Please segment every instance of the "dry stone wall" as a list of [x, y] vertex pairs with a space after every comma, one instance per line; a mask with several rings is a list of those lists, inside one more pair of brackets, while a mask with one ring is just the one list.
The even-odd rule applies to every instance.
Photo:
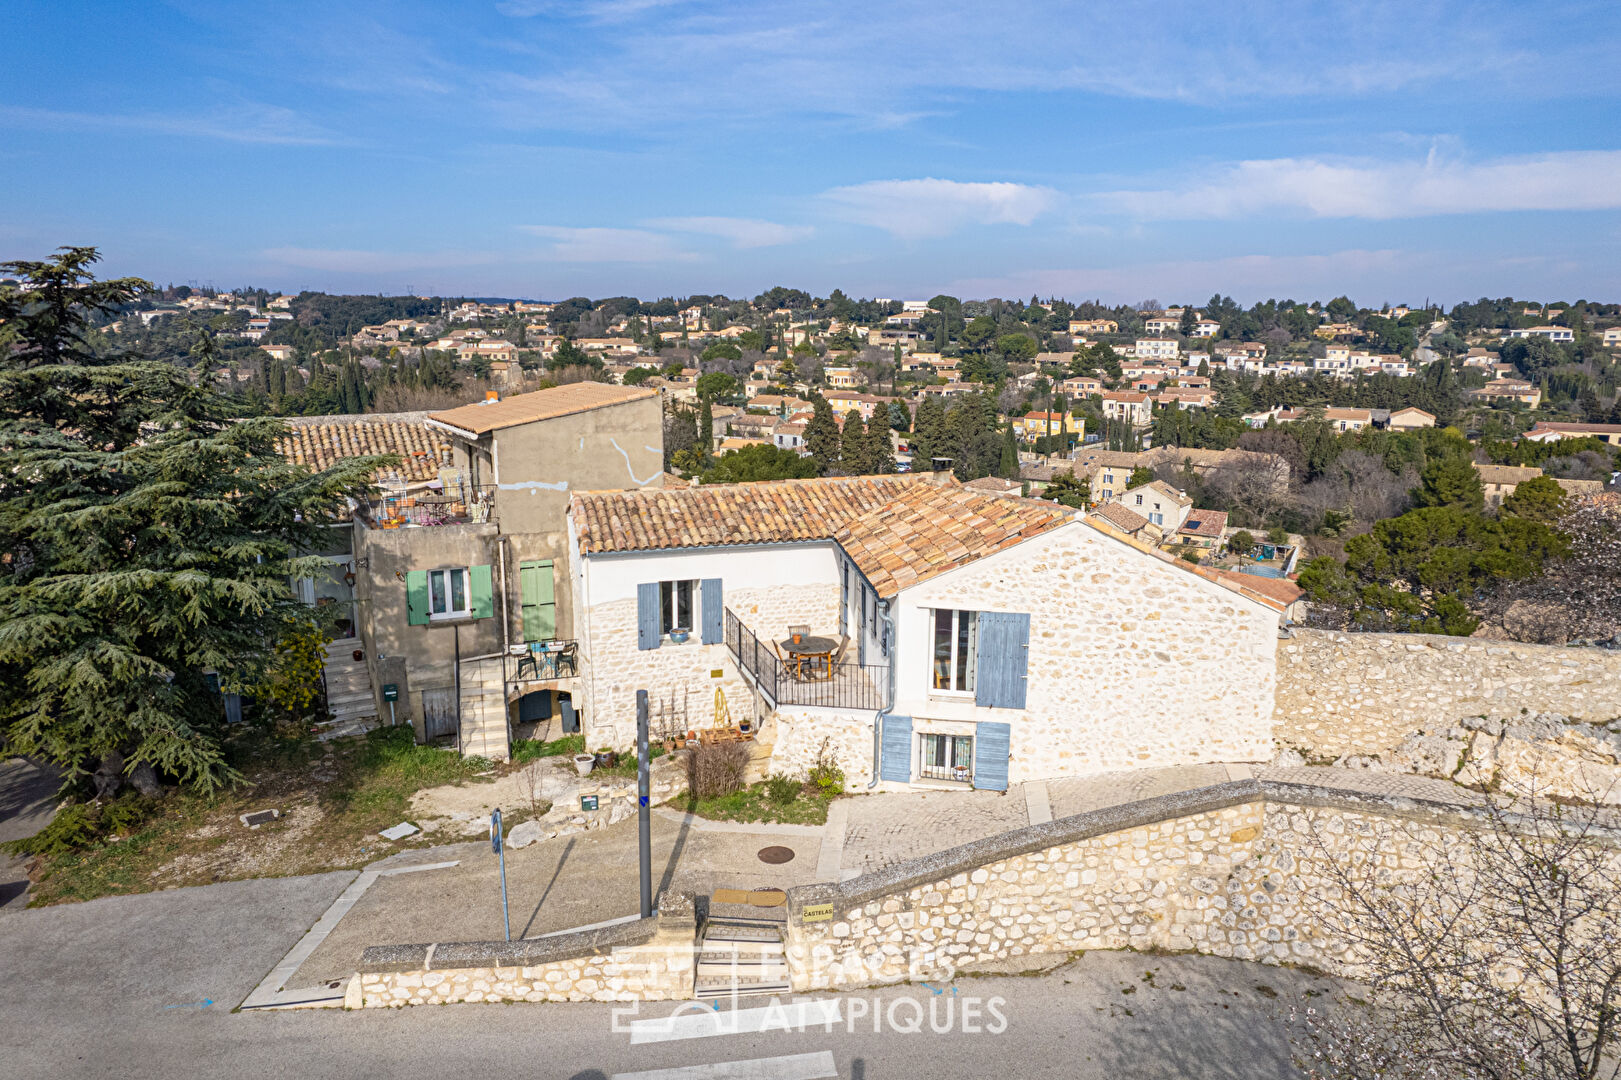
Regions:
[[[787, 955], [796, 991], [837, 989], [907, 980], [951, 978], [955, 973], [1034, 956], [1088, 949], [1167, 948], [1269, 963], [1299, 962], [1355, 976], [1347, 946], [1325, 930], [1308, 899], [1315, 890], [1334, 888], [1327, 860], [1359, 866], [1386, 879], [1428, 871], [1435, 847], [1453, 845], [1472, 820], [1458, 808], [1294, 785], [1241, 781], [1056, 821], [995, 837], [838, 885], [809, 885], [791, 890]], [[806, 907], [820, 917], [807, 922]]]
[[1621, 716], [1621, 651], [1526, 644], [1430, 635], [1344, 633], [1296, 629], [1290, 639], [1278, 641], [1275, 737], [1278, 743], [1314, 758], [1334, 758], [1348, 754], [1374, 754], [1394, 749], [1413, 733], [1438, 731], [1472, 716], [1511, 722], [1529, 714], [1554, 713], [1575, 721], [1603, 725]]
[[489, 1002], [684, 1000], [691, 997], [694, 984], [696, 927], [690, 898], [661, 896], [659, 913], [651, 918], [601, 930], [509, 942], [483, 942], [375, 947], [367, 949], [346, 991], [345, 1008], [390, 1008], [411, 1005]]

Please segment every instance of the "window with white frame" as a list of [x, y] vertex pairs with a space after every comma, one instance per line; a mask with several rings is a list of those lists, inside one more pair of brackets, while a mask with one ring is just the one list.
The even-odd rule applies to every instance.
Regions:
[[660, 632], [665, 635], [682, 632], [690, 633], [696, 625], [696, 600], [699, 583], [695, 580], [680, 580], [660, 582]]
[[436, 620], [467, 618], [471, 617], [470, 591], [468, 587], [468, 573], [464, 567], [428, 571], [430, 618]]
[[977, 671], [977, 612], [938, 608], [934, 612], [933, 643], [931, 659], [931, 686], [934, 691], [952, 693], [974, 693]]

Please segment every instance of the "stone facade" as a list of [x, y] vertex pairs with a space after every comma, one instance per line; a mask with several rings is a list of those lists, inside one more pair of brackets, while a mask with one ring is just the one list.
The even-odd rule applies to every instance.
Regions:
[[[1267, 963], [1306, 963], [1353, 978], [1357, 973], [1346, 943], [1328, 933], [1307, 899], [1316, 889], [1333, 888], [1326, 861], [1370, 867], [1386, 878], [1429, 873], [1437, 846], [1453, 846], [1472, 820], [1457, 808], [1286, 784], [1240, 781], [1030, 827], [837, 885], [811, 885], [791, 890], [787, 954], [796, 992], [837, 989], [908, 980], [951, 978], [957, 972], [1025, 957], [1090, 949], [1175, 949]], [[832, 905], [830, 920], [805, 922], [806, 905]]]
[[662, 897], [659, 912], [651, 918], [607, 929], [510, 942], [374, 947], [363, 953], [360, 972], [353, 977], [345, 994], [345, 1008], [384, 1008], [461, 1002], [686, 1000], [693, 996], [696, 928], [690, 899]]
[[1621, 651], [1526, 644], [1429, 635], [1344, 633], [1296, 629], [1290, 639], [1278, 642], [1275, 740], [1312, 758], [1334, 758], [1347, 754], [1372, 754], [1392, 750], [1414, 732], [1437, 730], [1471, 717], [1513, 721], [1528, 713], [1558, 713], [1575, 721], [1603, 724], [1621, 716]]
[[866, 787], [872, 778], [874, 714], [841, 712], [832, 710], [787, 706], [772, 714], [776, 729], [770, 768], [773, 773], [783, 773], [797, 778], [804, 777], [815, 763], [824, 746], [844, 773], [846, 790], [857, 791]]
[[[663, 643], [656, 649], [643, 650], [638, 647], [637, 603], [634, 597], [597, 601], [586, 595], [587, 606], [578, 624], [582, 626], [582, 679], [587, 745], [627, 750], [635, 737], [635, 692], [641, 688], [649, 691], [655, 727], [662, 707], [667, 715], [684, 718], [687, 728], [709, 728], [715, 720], [715, 688], [721, 688], [732, 722], [745, 718], [764, 721], [763, 706], [730, 659], [724, 644], [701, 645], [697, 630], [686, 644]], [[741, 573], [731, 576], [718, 575], [712, 566], [684, 570], [678, 553], [656, 553], [646, 558], [648, 581], [690, 579], [723, 576], [723, 604], [758, 636], [763, 647], [783, 638], [790, 623], [807, 623], [818, 633], [835, 633], [838, 625], [838, 587], [836, 581], [766, 586], [750, 583]], [[801, 556], [785, 548], [773, 556], [789, 560]], [[715, 553], [705, 550], [700, 557], [713, 560]]]
[[[896, 713], [912, 716], [917, 730], [928, 730], [927, 721], [999, 721], [1011, 724], [1010, 782], [1142, 767], [1270, 759], [1278, 612], [1082, 523], [1073, 523], [900, 592]], [[929, 681], [933, 608], [1021, 612], [1031, 614], [1026, 709], [983, 708], [931, 692]]]

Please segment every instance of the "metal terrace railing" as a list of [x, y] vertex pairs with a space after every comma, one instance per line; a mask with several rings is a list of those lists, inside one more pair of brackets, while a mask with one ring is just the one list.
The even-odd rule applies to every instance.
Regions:
[[784, 664], [769, 644], [763, 642], [727, 608], [724, 615], [724, 638], [728, 651], [744, 676], [757, 687], [774, 708], [792, 705], [853, 711], [879, 711], [886, 704], [889, 673], [888, 665], [866, 665], [851, 663], [836, 663], [810, 677], [799, 675], [798, 671], [812, 672], [813, 667], [795, 668]]

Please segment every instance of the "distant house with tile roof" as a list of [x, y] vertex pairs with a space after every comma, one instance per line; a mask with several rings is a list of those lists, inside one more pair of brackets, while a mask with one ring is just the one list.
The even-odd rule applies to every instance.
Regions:
[[[1021, 780], [1143, 765], [1257, 759], [1269, 750], [1279, 600], [1162, 554], [1121, 528], [1133, 515], [1117, 505], [1098, 521], [1065, 507], [988, 489], [923, 476], [851, 477], [574, 495], [569, 512], [581, 637], [583, 729], [588, 745], [629, 746], [636, 689], [658, 701], [721, 697], [731, 717], [751, 717], [771, 755], [765, 770], [800, 776], [823, 750], [836, 755], [851, 787], [945, 784], [1000, 789]], [[1098, 694], [1084, 675], [1103, 666], [1126, 673], [1120, 684]], [[793, 626], [809, 627], [809, 637], [794, 643]], [[1145, 716], [1141, 701], [1167, 706]], [[1175, 620], [1159, 619], [1168, 604], [1179, 613]]]
[[1228, 518], [1227, 511], [1191, 509], [1176, 533], [1176, 541], [1181, 544], [1203, 549], [1210, 549], [1220, 546], [1223, 541]]

